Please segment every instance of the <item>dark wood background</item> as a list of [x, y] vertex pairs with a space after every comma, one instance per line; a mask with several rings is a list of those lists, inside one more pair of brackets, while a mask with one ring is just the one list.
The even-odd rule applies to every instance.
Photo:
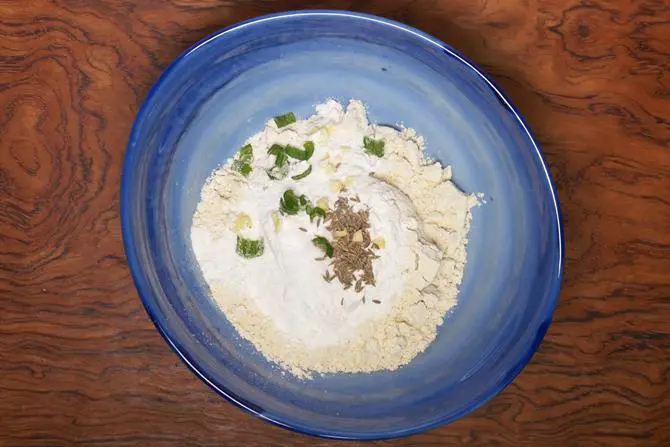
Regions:
[[515, 382], [489, 404], [451, 426], [406, 439], [378, 443], [385, 446], [461, 445], [482, 446], [670, 446], [670, 21], [670, 0], [448, 0], [292, 1], [255, 0], [0, 0], [0, 446], [120, 445], [201, 446], [321, 446], [336, 444], [290, 433], [257, 420], [225, 402], [186, 369], [154, 330], [135, 292], [124, 257], [119, 218], [119, 180], [127, 137], [135, 114], [149, 88], [169, 62], [198, 39], [236, 21], [275, 11], [317, 7], [367, 11], [406, 22], [441, 38], [480, 64], [499, 82], [527, 118], [543, 146], [557, 182], [564, 213], [567, 250], [565, 282], [554, 321], [538, 354]]

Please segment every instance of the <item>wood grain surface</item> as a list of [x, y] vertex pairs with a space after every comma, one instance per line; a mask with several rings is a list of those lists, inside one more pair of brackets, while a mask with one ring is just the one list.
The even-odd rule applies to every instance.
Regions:
[[558, 185], [564, 213], [567, 253], [565, 281], [554, 321], [539, 352], [517, 380], [489, 404], [452, 425], [406, 439], [377, 443], [381, 446], [668, 446], [670, 437], [670, 0], [388, 0], [307, 2], [295, 0], [0, 0], [0, 446], [126, 445], [131, 446], [322, 446], [338, 444], [291, 433], [257, 420], [224, 401], [186, 369], [159, 336], [142, 307], [126, 267], [119, 221], [119, 182], [126, 141], [134, 116], [153, 81], [172, 59], [197, 40], [219, 28], [250, 17], [287, 9], [334, 8], [371, 12], [411, 24], [448, 42], [486, 69], [517, 104], [541, 142]]

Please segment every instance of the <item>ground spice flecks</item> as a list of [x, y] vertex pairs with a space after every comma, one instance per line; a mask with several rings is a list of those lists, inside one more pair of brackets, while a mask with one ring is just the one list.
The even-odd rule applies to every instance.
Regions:
[[333, 248], [333, 254], [331, 263], [333, 274], [328, 273], [323, 279], [330, 280], [336, 277], [346, 290], [353, 287], [357, 293], [362, 292], [365, 286], [376, 286], [372, 265], [372, 261], [378, 258], [374, 250], [369, 231], [370, 227], [368, 209], [355, 211], [350, 205], [349, 201], [360, 202], [358, 198], [349, 199], [341, 196], [336, 202], [334, 208], [327, 215], [325, 221], [326, 228], [334, 237], [332, 244]]

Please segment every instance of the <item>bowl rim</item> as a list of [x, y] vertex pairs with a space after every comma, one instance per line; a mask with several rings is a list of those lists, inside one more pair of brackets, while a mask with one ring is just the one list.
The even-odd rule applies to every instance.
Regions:
[[[344, 10], [319, 9], [315, 10], [295, 10], [259, 16], [226, 27], [202, 39], [178, 56], [163, 72], [147, 94], [137, 115], [129, 137], [122, 170], [120, 203], [123, 243], [132, 278], [144, 307], [155, 327], [171, 348], [191, 371], [216, 392], [239, 408], [274, 425], [296, 432], [328, 439], [369, 440], [380, 440], [404, 437], [430, 430], [457, 420], [480, 407], [497, 395], [512, 382], [529, 362], [537, 350], [549, 327], [557, 302], [563, 278], [565, 249], [562, 213], [555, 184], [541, 149], [521, 114], [492, 79], [467, 58], [442, 41], [411, 26], [389, 19], [369, 14]], [[136, 140], [145, 120], [148, 107], [170, 73], [189, 55], [195, 52], [201, 47], [231, 32], [270, 21], [309, 16], [318, 17], [332, 17], [368, 21], [406, 33], [440, 49], [466, 66], [468, 70], [485, 82], [514, 116], [526, 135], [540, 164], [553, 203], [554, 217], [558, 234], [557, 267], [551, 278], [550, 294], [551, 298], [545, 317], [527, 351], [514, 366], [477, 401], [449, 416], [444, 416], [424, 424], [376, 433], [356, 434], [335, 430], [315, 430], [303, 424], [268, 412], [231, 391], [222, 384], [216, 382], [200, 369], [199, 365], [180, 344], [177, 338], [161, 322], [149, 301], [154, 301], [152, 289], [140, 275], [142, 268], [134, 248], [136, 244], [130, 228], [132, 219], [128, 204], [133, 201], [130, 184], [136, 159], [141, 148], [136, 145]]]

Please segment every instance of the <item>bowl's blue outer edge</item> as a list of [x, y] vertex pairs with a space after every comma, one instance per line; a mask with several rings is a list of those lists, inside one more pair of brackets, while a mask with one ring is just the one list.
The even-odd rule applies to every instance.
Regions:
[[[138, 114], [130, 134], [121, 179], [121, 214], [123, 241], [132, 277], [144, 306], [155, 326], [171, 348], [196, 375], [219, 394], [238, 407], [262, 419], [280, 427], [296, 432], [329, 439], [360, 440], [381, 440], [408, 436], [433, 429], [437, 427], [454, 421], [472, 412], [486, 403], [511, 383], [528, 363], [537, 350], [549, 327], [556, 305], [563, 277], [565, 246], [564, 248], [563, 218], [554, 181], [549, 171], [547, 163], [537, 142], [522, 116], [498, 86], [471, 61], [443, 42], [410, 26], [391, 20], [372, 15], [341, 10], [299, 10], [262, 16], [244, 21], [225, 28], [199, 41], [173, 61], [150, 90]], [[328, 432], [316, 432], [306, 427], [292, 424], [265, 412], [226, 389], [216, 384], [200, 371], [195, 363], [159, 322], [147, 304], [145, 296], [150, 294], [141, 284], [135, 272], [139, 269], [138, 260], [133, 251], [130, 230], [130, 215], [126, 212], [124, 204], [132, 200], [129, 194], [129, 172], [134, 166], [137, 151], [142, 150], [133, 144], [144, 119], [145, 108], [160, 87], [163, 81], [182, 59], [202, 46], [233, 30], [267, 21], [296, 16], [340, 16], [377, 22], [409, 33], [439, 47], [460, 61], [487, 83], [516, 118], [526, 133], [534, 148], [543, 168], [545, 176], [554, 204], [560, 246], [558, 252], [558, 266], [552, 287], [552, 305], [544, 324], [541, 325], [534, 341], [527, 352], [512, 370], [502, 378], [489, 394], [474, 405], [454, 415], [407, 429], [366, 436], [352, 436], [344, 433]]]

